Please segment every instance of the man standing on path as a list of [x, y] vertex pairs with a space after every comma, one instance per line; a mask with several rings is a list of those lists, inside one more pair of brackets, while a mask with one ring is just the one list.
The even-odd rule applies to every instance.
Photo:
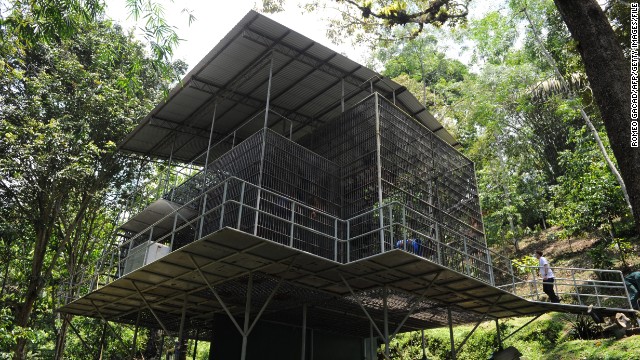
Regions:
[[543, 279], [543, 291], [548, 295], [549, 299], [552, 303], [560, 303], [560, 299], [556, 294], [554, 290], [554, 275], [546, 258], [542, 256], [543, 252], [539, 250], [535, 251], [535, 256], [539, 261], [539, 268], [540, 274]]

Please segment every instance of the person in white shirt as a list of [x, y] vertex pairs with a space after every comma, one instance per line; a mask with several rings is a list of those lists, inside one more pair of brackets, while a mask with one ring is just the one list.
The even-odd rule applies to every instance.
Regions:
[[548, 295], [549, 299], [552, 303], [560, 303], [560, 300], [554, 290], [554, 274], [546, 258], [542, 256], [543, 252], [539, 250], [535, 251], [535, 256], [539, 261], [539, 266], [540, 274], [543, 279], [543, 291]]

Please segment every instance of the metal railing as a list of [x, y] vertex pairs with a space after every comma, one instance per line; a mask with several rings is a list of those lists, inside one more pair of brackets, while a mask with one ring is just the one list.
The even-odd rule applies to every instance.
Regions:
[[[624, 278], [621, 271], [613, 270], [593, 269], [562, 267], [550, 267], [554, 273], [553, 289], [564, 304], [568, 304], [585, 306], [592, 305], [597, 307], [620, 308], [632, 308], [627, 289], [624, 283]], [[522, 270], [524, 280], [512, 284], [513, 292], [523, 298], [535, 301], [545, 301], [546, 295], [543, 290], [543, 279], [538, 275], [539, 267], [525, 266]]]
[[[229, 227], [340, 263], [347, 263], [396, 249], [407, 251], [435, 263], [527, 299], [538, 301], [543, 300], [542, 281], [536, 277], [535, 267], [520, 272], [512, 266], [511, 260], [487, 248], [483, 241], [479, 241], [448, 214], [439, 212], [437, 217], [419, 212], [407, 205], [393, 201], [348, 219], [344, 220], [294, 199], [263, 188], [244, 180], [230, 176], [210, 186], [207, 190], [196, 196], [139, 233], [106, 251], [97, 264], [76, 278], [79, 282], [69, 281], [68, 300], [78, 298], [168, 253], [225, 227]], [[631, 308], [621, 272], [608, 270], [565, 268], [552, 268], [556, 274], [556, 291], [565, 303], [623, 308]], [[171, 230], [159, 233], [158, 224], [173, 223]], [[190, 209], [194, 216], [185, 217], [185, 209]]]

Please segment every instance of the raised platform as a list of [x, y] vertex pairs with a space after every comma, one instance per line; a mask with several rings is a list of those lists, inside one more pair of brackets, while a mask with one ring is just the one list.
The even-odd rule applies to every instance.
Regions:
[[[369, 333], [369, 322], [361, 307], [378, 323], [382, 323], [384, 316], [383, 302], [386, 295], [389, 326], [401, 332], [447, 325], [446, 307], [452, 307], [454, 324], [471, 323], [483, 318], [500, 318], [538, 314], [551, 311], [587, 314], [587, 306], [555, 304], [529, 301], [488, 284], [399, 249], [389, 251], [346, 264], [342, 264], [229, 228], [225, 228], [183, 247], [152, 263], [136, 270], [64, 306], [60, 311], [76, 315], [94, 317], [116, 322], [135, 323], [140, 310], [140, 325], [157, 328], [163, 326], [171, 332], [177, 331], [183, 310], [188, 320], [187, 328], [210, 329], [214, 314], [226, 314], [223, 303], [235, 317], [244, 317], [249, 272], [252, 276], [251, 314], [254, 318], [268, 301], [262, 320], [299, 326], [303, 303], [309, 307], [307, 327], [328, 331], [367, 337]], [[617, 312], [634, 313], [628, 309], [598, 308], [601, 315], [612, 315]], [[216, 290], [217, 296], [211, 290], [211, 286]]]

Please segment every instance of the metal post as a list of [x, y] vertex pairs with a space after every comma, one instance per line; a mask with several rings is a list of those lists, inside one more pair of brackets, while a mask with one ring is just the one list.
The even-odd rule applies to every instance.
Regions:
[[228, 185], [228, 181], [225, 181], [223, 189], [223, 196], [221, 210], [220, 220], [219, 225], [219, 229], [222, 229], [224, 222], [225, 205], [227, 200]]
[[341, 111], [344, 112], [345, 108], [344, 98], [345, 96], [344, 79], [343, 77], [341, 80], [341, 87], [342, 91], [341, 98]]
[[467, 275], [471, 276], [470, 266], [469, 264], [470, 260], [469, 257], [467, 244], [466, 240], [466, 236], [463, 236], [463, 247], [465, 255], [465, 270]]
[[179, 329], [178, 337], [174, 352], [176, 355], [176, 360], [180, 359], [183, 352], [186, 352], [186, 349], [183, 349], [184, 335], [184, 329], [186, 317], [187, 300], [188, 298], [186, 294], [184, 299]]
[[303, 312], [301, 340], [301, 360], [305, 360], [306, 356], [306, 347], [305, 349], [306, 343], [306, 335], [307, 315], [307, 305], [305, 302], [303, 305]]
[[241, 185], [240, 194], [238, 218], [237, 223], [237, 229], [240, 230], [241, 225], [241, 221], [243, 209], [245, 190], [246, 183], [243, 181]]
[[245, 360], [246, 358], [247, 344], [248, 338], [250, 310], [251, 306], [252, 288], [253, 281], [252, 277], [252, 273], [249, 273], [247, 288], [247, 296], [245, 309], [244, 324], [242, 337], [241, 360]]
[[164, 192], [168, 191], [170, 181], [170, 177], [172, 162], [172, 158], [175, 144], [176, 136], [175, 134], [174, 134], [168, 164], [167, 170], [167, 174], [165, 180], [165, 187], [163, 191]]
[[593, 282], [594, 286], [594, 290], [596, 297], [597, 306], [600, 307], [601, 307], [600, 296], [598, 290], [598, 284], [595, 282], [598, 280], [596, 280]]
[[217, 98], [214, 103], [214, 107], [211, 125], [210, 134], [208, 141], [208, 145], [206, 154], [205, 163], [205, 172], [204, 170], [205, 180], [204, 178], [205, 184], [206, 184], [209, 161], [209, 158], [211, 145], [214, 129], [216, 115], [217, 109]]
[[142, 311], [138, 310], [134, 331], [134, 333], [131, 351], [131, 359], [135, 358], [137, 343], [137, 337], [139, 328], [139, 324], [141, 316], [141, 312]]
[[265, 109], [265, 116], [263, 129], [268, 127], [267, 121], [268, 123], [268, 118], [270, 103], [270, 99], [272, 83], [273, 71], [273, 61], [274, 55], [273, 50], [271, 54], [269, 73], [267, 92], [266, 104]]
[[379, 95], [376, 92], [375, 97], [375, 105], [376, 127], [376, 151], [378, 186], [378, 200], [379, 214], [380, 236], [380, 251], [381, 253], [385, 251], [384, 230], [384, 222], [382, 208], [383, 199], [382, 188], [382, 175], [381, 152], [381, 145], [380, 122]]
[[500, 330], [499, 325], [499, 321], [497, 317], [496, 319], [495, 319], [497, 336], [496, 337], [498, 344], [498, 349], [501, 350], [503, 349], [502, 343]]
[[339, 245], [338, 238], [338, 220], [336, 217], [334, 220], [334, 261], [338, 262], [338, 243]]
[[451, 308], [447, 306], [448, 321], [450, 336], [451, 354], [451, 358], [454, 360], [456, 359], [456, 356], [454, 339], [452, 319]]
[[371, 323], [370, 326], [370, 340], [369, 349], [370, 355], [369, 359], [372, 360], [374, 359], [375, 355], [375, 350], [376, 352], [375, 345], [375, 340], [373, 332], [373, 327]]
[[192, 359], [195, 360], [196, 360], [197, 351], [199, 336], [199, 328], [197, 328], [196, 331], [195, 341], [193, 351]]
[[396, 96], [395, 91], [394, 89], [392, 93], [393, 99], [393, 104], [396, 105]]
[[582, 303], [577, 284], [575, 277], [575, 270], [573, 269], [571, 269], [571, 274], [574, 286], [575, 293], [578, 300], [579, 305], [582, 305]]
[[171, 236], [170, 247], [170, 251], [171, 251], [175, 250], [173, 246], [174, 244], [175, 235], [177, 223], [178, 213], [178, 211], [176, 210], [174, 218], [172, 231]]
[[533, 280], [535, 295], [535, 297], [536, 301], [540, 301], [539, 296], [539, 292], [537, 286], [537, 275], [534, 271]]
[[515, 275], [513, 269], [512, 263], [510, 259], [506, 259], [507, 262], [508, 260], [509, 270], [510, 271], [512, 278], [512, 286], [513, 294], [516, 294], [515, 279]]
[[383, 310], [384, 322], [385, 350], [385, 354], [387, 359], [390, 359], [390, 347], [389, 349], [390, 343], [389, 335], [388, 318], [388, 289], [386, 285], [383, 290]]
[[394, 236], [394, 232], [393, 213], [393, 205], [390, 205], [389, 208], [389, 215], [390, 233], [390, 241], [392, 242], [392, 246], [393, 246]]
[[291, 209], [291, 213], [290, 220], [291, 224], [290, 235], [290, 247], [293, 247], [294, 245], [294, 239], [295, 219], [295, 207], [296, 203], [294, 202], [292, 202]]

